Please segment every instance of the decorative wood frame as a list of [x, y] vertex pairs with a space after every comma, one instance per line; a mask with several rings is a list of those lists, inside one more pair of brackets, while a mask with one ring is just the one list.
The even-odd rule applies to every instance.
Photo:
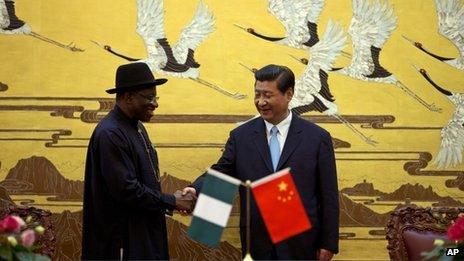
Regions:
[[435, 232], [444, 234], [453, 221], [458, 217], [458, 214], [464, 212], [464, 208], [450, 207], [439, 207], [433, 208], [429, 207], [425, 208], [413, 205], [397, 209], [391, 213], [385, 229], [386, 231], [386, 238], [388, 242], [387, 248], [391, 260], [409, 260], [403, 236], [403, 232], [407, 230], [413, 230], [417, 232]]

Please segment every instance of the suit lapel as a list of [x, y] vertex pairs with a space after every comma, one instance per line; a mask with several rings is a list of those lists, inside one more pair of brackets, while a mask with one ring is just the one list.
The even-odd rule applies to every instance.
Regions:
[[286, 140], [280, 157], [279, 162], [277, 166], [277, 170], [279, 170], [288, 159], [301, 142], [300, 141], [300, 137], [302, 130], [300, 124], [301, 119], [294, 113], [293, 112], [292, 119], [291, 124], [290, 124]]
[[262, 159], [265, 163], [265, 164], [272, 174], [273, 170], [272, 163], [269, 148], [264, 121], [261, 117], [256, 122], [254, 131], [253, 136], [254, 134], [253, 140]]

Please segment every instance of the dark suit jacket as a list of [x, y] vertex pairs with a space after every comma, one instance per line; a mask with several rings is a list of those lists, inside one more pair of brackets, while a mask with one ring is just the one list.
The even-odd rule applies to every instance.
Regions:
[[[278, 258], [283, 259], [315, 259], [316, 250], [320, 248], [328, 249], [334, 253], [338, 253], [339, 219], [339, 201], [334, 152], [330, 134], [320, 127], [293, 114], [288, 133], [277, 169], [291, 168], [291, 173], [313, 227], [308, 231], [274, 245], [271, 241], [253, 197], [251, 199], [251, 238], [250, 251], [253, 258], [260, 259]], [[231, 132], [222, 156], [211, 168], [234, 177], [243, 181], [248, 180], [254, 181], [273, 173], [264, 120], [260, 117], [238, 127]], [[242, 254], [246, 253], [245, 231], [246, 223], [245, 208], [246, 204], [245, 189], [241, 186], [240, 191], [241, 214], [240, 226], [242, 246]], [[191, 185], [199, 192], [201, 191], [202, 181], [202, 175]], [[270, 257], [269, 253], [273, 253]]]

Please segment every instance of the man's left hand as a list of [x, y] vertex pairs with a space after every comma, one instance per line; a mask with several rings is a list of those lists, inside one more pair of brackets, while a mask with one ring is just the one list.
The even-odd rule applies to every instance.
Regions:
[[330, 261], [333, 257], [334, 254], [330, 251], [325, 249], [319, 249], [318, 254], [318, 260], [325, 261]]

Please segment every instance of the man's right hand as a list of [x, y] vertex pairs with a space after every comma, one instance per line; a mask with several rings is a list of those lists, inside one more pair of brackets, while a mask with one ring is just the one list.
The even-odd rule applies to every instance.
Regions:
[[196, 200], [196, 196], [197, 195], [188, 193], [184, 194], [183, 191], [177, 190], [173, 195], [175, 196], [176, 204], [176, 210], [183, 212], [189, 213], [193, 211], [193, 208]]

